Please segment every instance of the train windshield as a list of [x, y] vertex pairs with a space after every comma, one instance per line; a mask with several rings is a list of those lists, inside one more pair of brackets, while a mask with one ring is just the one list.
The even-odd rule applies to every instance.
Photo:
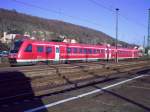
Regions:
[[18, 53], [19, 50], [23, 42], [21, 41], [15, 41], [12, 46], [11, 49], [10, 53]]

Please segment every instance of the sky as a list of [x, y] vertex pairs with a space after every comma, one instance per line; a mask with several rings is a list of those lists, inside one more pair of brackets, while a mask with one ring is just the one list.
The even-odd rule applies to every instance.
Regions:
[[113, 37], [115, 37], [116, 33], [116, 13], [115, 9], [119, 7], [118, 24], [118, 39], [129, 43], [135, 43], [133, 44], [143, 45], [144, 37], [147, 38], [148, 30], [148, 10], [150, 7], [150, 1], [148, 0], [0, 0], [0, 8], [10, 9], [10, 10], [14, 9], [19, 12], [24, 13], [31, 15], [49, 19], [54, 19], [63, 21], [83, 26], [94, 29], [100, 31], [101, 31]]

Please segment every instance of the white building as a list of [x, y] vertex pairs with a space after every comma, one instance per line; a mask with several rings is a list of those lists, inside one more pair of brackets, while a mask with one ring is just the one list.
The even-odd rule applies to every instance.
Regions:
[[15, 39], [15, 38], [17, 34], [7, 34], [7, 32], [4, 32], [3, 36], [0, 40], [2, 43], [8, 43]]
[[65, 38], [63, 41], [63, 42], [70, 43], [76, 43], [78, 42], [74, 39], [69, 39]]

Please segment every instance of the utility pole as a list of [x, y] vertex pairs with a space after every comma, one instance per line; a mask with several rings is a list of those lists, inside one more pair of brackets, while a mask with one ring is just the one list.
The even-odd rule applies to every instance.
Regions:
[[142, 52], [144, 55], [146, 51], [145, 46], [146, 48], [145, 43], [145, 36], [144, 34], [143, 44], [143, 48]]
[[145, 48], [145, 37], [144, 35], [143, 44], [143, 48]]
[[118, 63], [118, 14], [119, 10], [120, 9], [116, 8], [116, 39], [115, 43], [116, 51], [115, 62]]
[[147, 44], [147, 55], [149, 55], [150, 43], [150, 10], [149, 8], [148, 19], [148, 31]]

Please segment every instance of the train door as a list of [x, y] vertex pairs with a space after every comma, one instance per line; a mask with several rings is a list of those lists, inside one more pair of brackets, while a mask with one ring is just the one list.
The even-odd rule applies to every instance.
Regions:
[[115, 49], [112, 49], [112, 50], [111, 54], [112, 52], [111, 57], [113, 59], [115, 59], [116, 53], [115, 54]]
[[106, 50], [105, 48], [105, 59], [108, 59], [106, 60], [111, 59], [111, 49], [107, 48]]
[[132, 58], [136, 57], [135, 56], [135, 51], [131, 51], [132, 55]]
[[108, 49], [105, 49], [105, 59], [108, 59]]
[[24, 52], [23, 56], [22, 54], [21, 56], [19, 52], [18, 58], [20, 59], [24, 59], [29, 61], [30, 62], [34, 61], [34, 56], [33, 52], [34, 54], [33, 45], [32, 44], [28, 44], [25, 49]]
[[108, 49], [108, 59], [111, 59], [111, 55], [112, 53], [111, 49]]
[[55, 47], [55, 61], [59, 61], [60, 57], [60, 48], [57, 44]]
[[37, 48], [37, 61], [45, 61], [43, 60], [45, 56], [44, 51], [44, 46], [40, 45], [38, 45]]

